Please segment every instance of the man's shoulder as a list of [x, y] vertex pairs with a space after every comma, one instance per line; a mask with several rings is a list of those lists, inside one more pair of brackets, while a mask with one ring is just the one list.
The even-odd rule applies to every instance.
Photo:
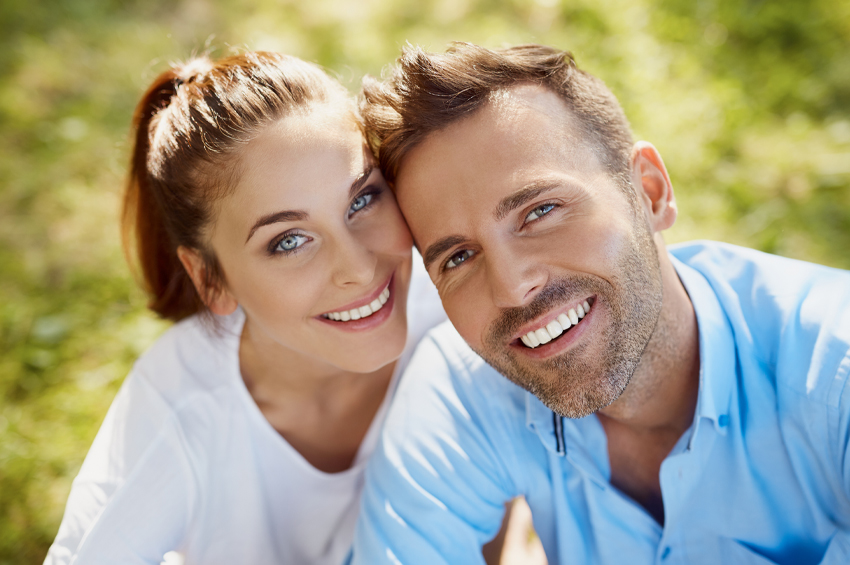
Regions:
[[473, 388], [477, 397], [490, 392], [506, 393], [512, 396], [522, 395], [526, 392], [511, 382], [488, 364], [472, 350], [449, 321], [445, 321], [429, 331], [419, 345], [408, 369], [408, 373], [416, 373], [432, 382], [443, 381], [462, 391]]
[[428, 413], [450, 411], [453, 418], [460, 416], [487, 427], [497, 420], [512, 427], [524, 425], [525, 415], [526, 391], [514, 384], [494, 369], [472, 350], [448, 321], [433, 328], [421, 341], [405, 371], [393, 404], [393, 410], [404, 412], [404, 420], [417, 415], [424, 416]]
[[850, 286], [845, 285], [850, 279], [850, 271], [830, 267], [810, 262], [785, 257], [727, 243], [703, 240], [671, 245], [668, 250], [679, 261], [701, 272], [710, 282], [725, 281], [731, 284], [739, 283], [746, 284], [758, 283], [762, 287], [776, 289], [776, 293], [787, 295], [793, 291], [803, 292], [815, 285], [827, 285], [845, 283], [842, 289], [846, 295], [850, 296]]
[[710, 285], [732, 327], [739, 355], [756, 357], [780, 388], [791, 390], [812, 401], [827, 402], [835, 395], [842, 367], [850, 353], [850, 272], [723, 243], [699, 241], [670, 247], [670, 252], [678, 260], [702, 274]]

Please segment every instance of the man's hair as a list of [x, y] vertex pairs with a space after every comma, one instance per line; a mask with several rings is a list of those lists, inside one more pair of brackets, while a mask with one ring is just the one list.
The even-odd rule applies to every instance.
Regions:
[[495, 50], [491, 50], [468, 43], [453, 43], [445, 54], [428, 53], [418, 47], [406, 46], [390, 74], [382, 83], [370, 77], [365, 78], [361, 100], [361, 109], [365, 122], [368, 143], [388, 181], [393, 182], [397, 175], [400, 162], [406, 154], [429, 135], [474, 112], [485, 104], [495, 92], [520, 84], [536, 84], [550, 89], [563, 99], [576, 120], [580, 133], [592, 148], [605, 168], [618, 176], [627, 171], [633, 140], [629, 124], [617, 100], [601, 80], [577, 68], [571, 53], [540, 45], [524, 45]]

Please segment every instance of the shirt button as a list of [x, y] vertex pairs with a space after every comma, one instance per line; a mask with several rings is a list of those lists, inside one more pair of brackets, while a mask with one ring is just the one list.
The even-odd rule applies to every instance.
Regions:
[[666, 546], [668, 547], [665, 547], [662, 553], [661, 558], [662, 560], [666, 560], [669, 555], [671, 551], [671, 550], [670, 546]]
[[729, 416], [724, 414], [719, 416], [718, 423], [720, 427], [724, 427], [728, 426], [729, 422]]

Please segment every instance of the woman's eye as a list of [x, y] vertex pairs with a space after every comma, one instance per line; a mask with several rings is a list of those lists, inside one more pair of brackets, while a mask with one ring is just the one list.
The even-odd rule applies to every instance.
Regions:
[[359, 196], [354, 199], [349, 209], [349, 216], [365, 207], [373, 200], [374, 194], [368, 193]]
[[526, 216], [525, 221], [527, 223], [531, 221], [535, 220], [549, 213], [555, 206], [552, 204], [545, 204], [535, 208]]
[[457, 253], [450, 257], [448, 261], [446, 262], [445, 267], [449, 269], [455, 268], [469, 259], [476, 253], [471, 250], [464, 250]]
[[290, 252], [296, 249], [308, 241], [309, 241], [309, 238], [303, 235], [297, 234], [290, 234], [281, 239], [276, 246], [276, 251], [286, 252]]

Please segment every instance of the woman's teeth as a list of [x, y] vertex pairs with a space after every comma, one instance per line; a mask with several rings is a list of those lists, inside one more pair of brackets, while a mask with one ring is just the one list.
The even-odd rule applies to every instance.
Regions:
[[520, 338], [525, 345], [530, 348], [535, 348], [541, 345], [549, 342], [556, 338], [569, 328], [578, 324], [579, 320], [583, 318], [591, 310], [588, 301], [584, 301], [583, 303], [565, 313], [560, 314], [557, 318], [546, 325], [530, 332]]
[[353, 309], [345, 311], [322, 314], [323, 318], [344, 322], [358, 320], [370, 316], [381, 309], [388, 299], [390, 295], [390, 291], [388, 287], [383, 290], [381, 294], [369, 304]]

